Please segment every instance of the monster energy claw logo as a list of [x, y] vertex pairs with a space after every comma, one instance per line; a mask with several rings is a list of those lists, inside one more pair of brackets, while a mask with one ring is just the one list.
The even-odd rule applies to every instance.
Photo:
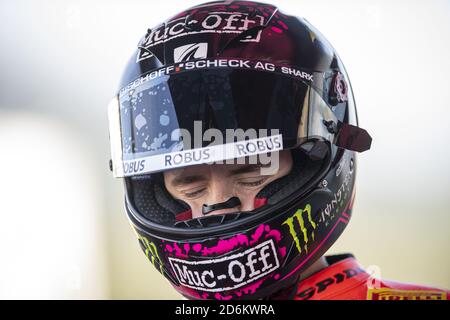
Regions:
[[308, 252], [308, 244], [309, 240], [308, 229], [305, 225], [305, 221], [303, 215], [305, 212], [307, 217], [307, 223], [311, 224], [312, 230], [310, 235], [311, 237], [311, 241], [315, 240], [314, 239], [314, 231], [316, 228], [316, 224], [313, 220], [311, 216], [311, 205], [307, 204], [304, 209], [298, 209], [293, 216], [290, 217], [283, 222], [282, 225], [287, 224], [289, 228], [290, 233], [296, 245], [298, 251], [301, 253], [302, 251], [301, 243], [296, 230], [296, 225], [300, 230], [303, 235], [303, 247], [306, 252]]
[[155, 268], [159, 269], [160, 272], [163, 273], [163, 263], [159, 255], [155, 244], [147, 239], [147, 238], [140, 236], [139, 235], [139, 240], [147, 257], [155, 267]]

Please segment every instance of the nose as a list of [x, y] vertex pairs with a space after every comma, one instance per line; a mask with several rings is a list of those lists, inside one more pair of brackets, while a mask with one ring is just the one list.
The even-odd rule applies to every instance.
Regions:
[[239, 197], [235, 196], [232, 191], [232, 187], [223, 182], [223, 180], [219, 180], [211, 185], [211, 191], [210, 196], [207, 200], [207, 203], [203, 204], [202, 211], [203, 215], [210, 214], [216, 214], [214, 215], [225, 214], [235, 212], [241, 210], [241, 202]]

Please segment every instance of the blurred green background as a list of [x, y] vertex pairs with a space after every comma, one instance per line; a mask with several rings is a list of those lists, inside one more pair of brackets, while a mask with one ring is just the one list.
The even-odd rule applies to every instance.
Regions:
[[[119, 299], [176, 299], [180, 297], [142, 254], [124, 213], [121, 181], [112, 179], [108, 168], [109, 150], [106, 106], [116, 92], [122, 70], [146, 29], [200, 1], [46, 1], [0, 1], [0, 167], [2, 171], [0, 182], [0, 298]], [[389, 279], [450, 288], [449, 226], [450, 188], [449, 113], [450, 35], [450, 3], [444, 0], [418, 1], [302, 1], [274, 0], [281, 10], [306, 18], [328, 38], [344, 61], [355, 92], [360, 124], [374, 136], [373, 148], [359, 157], [356, 200], [352, 222], [329, 253], [353, 252], [364, 266]]]

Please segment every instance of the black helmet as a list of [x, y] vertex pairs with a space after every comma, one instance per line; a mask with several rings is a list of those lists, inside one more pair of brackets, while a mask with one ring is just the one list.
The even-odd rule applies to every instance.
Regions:
[[[111, 167], [115, 176], [124, 178], [126, 211], [144, 252], [153, 265], [164, 275], [181, 294], [192, 299], [251, 299], [266, 298], [298, 281], [300, 274], [329, 249], [349, 223], [355, 191], [356, 153], [370, 149], [371, 139], [366, 131], [358, 127], [355, 103], [349, 79], [341, 60], [334, 49], [320, 33], [304, 19], [284, 14], [272, 5], [247, 1], [216, 1], [192, 7], [148, 31], [139, 43], [125, 70], [118, 93], [109, 105], [110, 135], [112, 155]], [[269, 184], [260, 191], [255, 200], [255, 211], [191, 218], [189, 207], [169, 194], [160, 175], [164, 170], [273, 152], [291, 149], [294, 165], [289, 174]], [[231, 142], [205, 141], [192, 147], [185, 134], [203, 134], [210, 128], [225, 134], [228, 129], [255, 130], [259, 134], [253, 139], [235, 136]]]

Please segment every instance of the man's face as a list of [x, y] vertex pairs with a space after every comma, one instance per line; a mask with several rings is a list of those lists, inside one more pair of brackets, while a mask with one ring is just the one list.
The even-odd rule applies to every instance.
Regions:
[[197, 218], [203, 216], [202, 211], [203, 204], [211, 205], [224, 202], [233, 197], [238, 197], [241, 203], [238, 207], [214, 211], [210, 214], [221, 214], [239, 211], [250, 211], [254, 209], [254, 200], [257, 194], [267, 185], [273, 181], [289, 173], [293, 164], [292, 157], [290, 151], [283, 151], [279, 153], [279, 163], [278, 170], [271, 174], [263, 174], [261, 171], [263, 164], [225, 164], [201, 165], [178, 169], [164, 172], [164, 180], [166, 188], [173, 197], [184, 201], [192, 208], [192, 217]]

